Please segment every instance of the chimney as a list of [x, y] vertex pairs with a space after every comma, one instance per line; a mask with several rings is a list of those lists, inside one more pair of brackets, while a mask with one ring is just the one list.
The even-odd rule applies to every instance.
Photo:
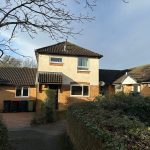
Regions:
[[64, 45], [64, 50], [66, 53], [67, 47], [67, 38]]

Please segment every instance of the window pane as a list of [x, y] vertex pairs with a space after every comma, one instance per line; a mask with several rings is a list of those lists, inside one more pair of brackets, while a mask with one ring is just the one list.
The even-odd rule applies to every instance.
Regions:
[[119, 84], [114, 86], [116, 87], [115, 88], [119, 90], [121, 89], [121, 85]]
[[51, 57], [51, 61], [54, 62], [62, 62], [62, 58]]
[[72, 95], [82, 95], [82, 86], [72, 86], [71, 96]]
[[82, 58], [80, 56], [78, 59], [78, 66], [82, 66]]
[[16, 87], [16, 96], [21, 96], [21, 87]]
[[28, 96], [28, 87], [23, 87], [23, 96]]
[[78, 59], [78, 69], [88, 69], [88, 58], [80, 57]]
[[88, 96], [89, 92], [89, 90], [88, 86], [83, 86], [83, 96]]

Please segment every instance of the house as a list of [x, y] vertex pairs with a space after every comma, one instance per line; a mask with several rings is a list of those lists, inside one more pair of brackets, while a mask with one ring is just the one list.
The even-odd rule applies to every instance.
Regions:
[[37, 49], [35, 51], [37, 62], [37, 77], [36, 81], [37, 87], [37, 98], [39, 102], [44, 100], [46, 96], [44, 91], [48, 88], [51, 89], [55, 89], [57, 92], [56, 101], [56, 108], [62, 108], [75, 102], [87, 100], [85, 101], [92, 101], [99, 93], [99, 59], [103, 56], [87, 49], [81, 47], [69, 42], [65, 41], [57, 44]]
[[130, 92], [134, 93], [138, 93], [144, 96], [150, 96], [150, 65], [143, 65], [145, 66], [141, 66], [129, 69], [126, 73], [119, 78], [114, 81], [113, 84], [114, 86], [115, 84], [115, 91], [118, 92], [122, 91], [122, 92], [126, 93], [130, 93]]
[[[36, 99], [36, 89], [35, 85], [36, 73], [36, 69], [34, 68], [22, 68], [4, 67], [0, 67], [0, 112], [4, 111], [7, 112], [15, 112], [30, 111], [34, 111], [34, 106]], [[29, 106], [29, 110], [28, 108]]]
[[35, 53], [37, 61], [37, 69], [31, 68], [12, 68], [10, 67], [0, 68], [0, 111], [10, 112], [35, 111], [39, 111], [41, 106], [41, 102], [45, 100], [46, 97], [45, 90], [49, 89], [53, 89], [57, 92], [55, 99], [55, 109], [63, 109], [67, 106], [75, 102], [88, 101], [92, 101], [99, 93], [99, 59], [103, 56], [96, 53], [66, 41], [57, 44], [41, 48], [35, 50]]
[[99, 74], [100, 90], [100, 94], [104, 95], [113, 94], [115, 93], [115, 84], [114, 86], [113, 82], [123, 75], [124, 75], [124, 73], [128, 70], [117, 70], [103, 69], [99, 69]]

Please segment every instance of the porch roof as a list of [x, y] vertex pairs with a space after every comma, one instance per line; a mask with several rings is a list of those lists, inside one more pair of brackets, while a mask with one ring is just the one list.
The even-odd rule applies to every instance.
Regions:
[[39, 83], [48, 83], [46, 84], [50, 83], [51, 85], [51, 83], [56, 84], [61, 84], [62, 82], [62, 73], [56, 72], [58, 73], [54, 72], [50, 72], [52, 73], [46, 72], [42, 73], [39, 73], [38, 80]]

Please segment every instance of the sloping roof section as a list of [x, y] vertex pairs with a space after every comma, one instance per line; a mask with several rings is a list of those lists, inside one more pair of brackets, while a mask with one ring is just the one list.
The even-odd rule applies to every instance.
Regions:
[[138, 83], [143, 82], [150, 82], [150, 64], [148, 65], [141, 66], [133, 68], [132, 68], [128, 70], [127, 74], [125, 74], [119, 78], [115, 81], [114, 80], [114, 84], [118, 84], [122, 83], [123, 80], [128, 76], [129, 76], [137, 81]]
[[57, 83], [61, 84], [62, 82], [62, 73], [58, 73], [50, 72], [52, 73], [46, 72], [42, 73], [39, 73], [38, 80], [39, 83], [52, 83], [59, 84]]
[[62, 43], [57, 43], [57, 44], [41, 48], [35, 50], [36, 55], [37, 53], [42, 54], [60, 55], [73, 56], [79, 56], [83, 57], [81, 56], [88, 57], [94, 57], [99, 58], [103, 57], [103, 56], [97, 53], [91, 51], [87, 49], [81, 47], [72, 43], [68, 42], [60, 42]]
[[115, 70], [103, 69], [99, 69], [99, 80], [105, 82], [107, 84], [111, 84], [116, 80], [123, 75], [125, 75], [123, 74], [127, 71], [125, 70]]
[[7, 85], [25, 85], [23, 86], [35, 85], [36, 75], [36, 73], [37, 69], [35, 68], [25, 68], [27, 67], [23, 68], [7, 67], [0, 67], [0, 84]]

